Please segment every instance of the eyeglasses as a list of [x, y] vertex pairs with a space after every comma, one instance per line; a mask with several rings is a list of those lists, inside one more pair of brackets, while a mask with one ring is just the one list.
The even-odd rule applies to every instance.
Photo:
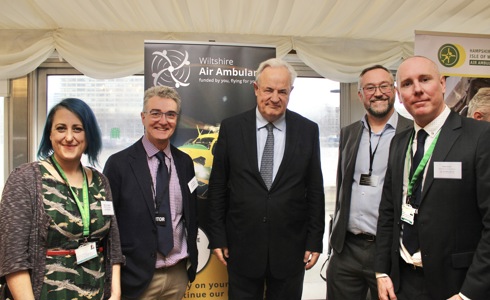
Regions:
[[378, 86], [373, 85], [369, 85], [362, 88], [362, 89], [366, 95], [372, 95], [376, 93], [376, 89], [379, 89], [381, 93], [386, 94], [392, 92], [393, 85], [385, 83]]
[[145, 112], [143, 113], [149, 114], [150, 118], [155, 121], [157, 121], [161, 119], [164, 114], [167, 120], [176, 120], [179, 114], [177, 112], [173, 111], [162, 112], [157, 110], [153, 110], [149, 112]]

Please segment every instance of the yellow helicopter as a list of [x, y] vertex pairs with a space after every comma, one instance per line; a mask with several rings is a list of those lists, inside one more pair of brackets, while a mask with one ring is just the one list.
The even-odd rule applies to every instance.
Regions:
[[218, 139], [219, 130], [219, 126], [205, 125], [196, 125], [198, 136], [187, 141], [182, 145], [177, 148], [188, 154], [193, 159], [196, 176], [198, 183], [197, 194], [199, 198], [207, 199], [207, 193], [210, 174], [213, 162], [215, 146]]

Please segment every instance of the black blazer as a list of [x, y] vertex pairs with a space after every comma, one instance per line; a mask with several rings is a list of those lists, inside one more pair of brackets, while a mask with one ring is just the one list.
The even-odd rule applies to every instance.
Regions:
[[[105, 165], [104, 173], [109, 180], [113, 196], [114, 207], [119, 227], [122, 251], [126, 258], [126, 265], [122, 266], [121, 281], [123, 297], [136, 298], [143, 293], [151, 281], [155, 268], [157, 248], [157, 230], [155, 220], [154, 200], [152, 194], [152, 181], [147, 161], [147, 155], [140, 139], [133, 145], [111, 156]], [[197, 265], [197, 203], [196, 192], [191, 193], [188, 187], [188, 182], [195, 176], [193, 162], [189, 156], [171, 145], [171, 151], [181, 188], [183, 203], [184, 224], [186, 229], [190, 266], [188, 270], [189, 281], [194, 281]]]
[[[490, 123], [464, 118], [452, 111], [442, 128], [431, 158], [428, 164], [422, 192], [422, 200], [417, 219], [425, 280], [427, 288], [434, 299], [446, 299], [459, 292], [474, 300], [490, 299]], [[376, 247], [375, 271], [389, 274], [394, 284], [395, 291], [399, 289], [400, 275], [399, 267], [400, 255], [400, 237], [402, 228], [401, 213], [403, 178], [405, 156], [412, 130], [408, 130], [394, 137], [391, 144], [389, 160], [379, 213]], [[434, 178], [434, 162], [461, 162], [462, 179]]]
[[263, 181], [258, 168], [256, 129], [256, 110], [253, 109], [237, 116], [224, 120], [221, 125], [209, 185], [210, 249], [228, 247], [230, 256], [228, 267], [239, 273], [249, 277], [259, 277], [264, 274], [268, 263], [273, 275], [281, 279], [296, 273], [304, 268], [303, 258], [306, 250], [322, 253], [322, 244], [325, 222], [324, 195], [323, 182], [320, 161], [319, 132], [318, 125], [294, 112], [286, 110], [286, 122], [285, 153], [277, 174], [269, 192]]
[[[346, 235], [350, 212], [352, 186], [357, 156], [362, 135], [363, 129], [363, 125], [360, 120], [341, 129], [339, 143], [339, 157], [337, 169], [336, 196], [335, 212], [332, 231], [330, 239], [330, 243], [333, 249], [338, 253], [342, 252]], [[398, 115], [395, 134], [407, 129], [413, 127], [413, 121]]]

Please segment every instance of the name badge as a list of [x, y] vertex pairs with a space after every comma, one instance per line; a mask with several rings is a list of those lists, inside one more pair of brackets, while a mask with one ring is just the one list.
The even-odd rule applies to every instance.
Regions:
[[378, 176], [366, 174], [361, 174], [360, 179], [360, 185], [362, 185], [374, 187], [378, 186], [379, 178]]
[[414, 223], [414, 218], [417, 210], [414, 208], [409, 204], [404, 203], [402, 206], [402, 209], [401, 220], [411, 225], [415, 224]]
[[195, 176], [189, 181], [188, 186], [189, 188], [191, 193], [195, 192], [194, 191], [198, 186], [198, 182], [196, 177]]
[[462, 163], [460, 162], [434, 162], [434, 178], [445, 179], [462, 179]]
[[167, 214], [163, 213], [156, 212], [155, 219], [157, 225], [160, 226], [166, 226], [166, 215]]
[[100, 201], [102, 210], [102, 214], [105, 216], [110, 216], [114, 215], [114, 209], [112, 201]]
[[84, 262], [94, 258], [97, 257], [97, 247], [95, 242], [90, 242], [80, 246], [79, 248], [75, 250], [76, 258], [77, 260], [77, 264], [80, 264]]

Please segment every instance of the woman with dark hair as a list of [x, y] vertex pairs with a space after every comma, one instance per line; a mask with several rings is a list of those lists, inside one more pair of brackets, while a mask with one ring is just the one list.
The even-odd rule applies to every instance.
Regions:
[[120, 284], [120, 265], [123, 261], [117, 225], [112, 204], [112, 197], [108, 181], [104, 175], [93, 168], [85, 167], [81, 164], [81, 155], [86, 154], [91, 164], [95, 164], [102, 147], [101, 134], [95, 117], [89, 106], [80, 99], [70, 98], [63, 100], [52, 108], [48, 115], [38, 153], [39, 161], [25, 164], [12, 171], [5, 185], [0, 206], [0, 277], [5, 277], [10, 291], [15, 299], [108, 299], [119, 299], [121, 295]]

